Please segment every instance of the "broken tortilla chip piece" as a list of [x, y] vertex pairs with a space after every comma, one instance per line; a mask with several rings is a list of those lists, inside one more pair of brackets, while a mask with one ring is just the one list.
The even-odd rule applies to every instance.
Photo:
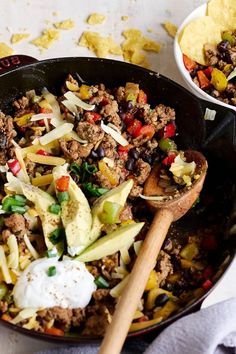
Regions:
[[161, 48], [161, 44], [154, 41], [144, 36], [143, 35], [141, 31], [137, 29], [128, 29], [124, 31], [123, 31], [122, 35], [126, 38], [122, 45], [123, 54], [125, 61], [131, 62], [131, 63], [145, 67], [149, 68], [149, 64], [147, 60], [146, 56], [143, 52], [143, 50], [148, 51], [152, 51], [157, 53], [159, 52]]
[[215, 45], [221, 41], [221, 32], [222, 28], [219, 24], [215, 23], [213, 19], [209, 16], [205, 16], [196, 19], [187, 24], [180, 35], [179, 40], [179, 44], [183, 53], [193, 60], [200, 64], [205, 65], [206, 63], [204, 55], [203, 48], [206, 43], [210, 43]]
[[102, 14], [96, 13], [92, 13], [92, 15], [91, 13], [87, 19], [87, 23], [91, 25], [101, 24], [106, 20], [106, 16]]
[[31, 35], [28, 33], [15, 33], [17, 34], [13, 34], [11, 37], [11, 43], [14, 44], [15, 44], [23, 40], [24, 39], [28, 38]]
[[0, 58], [2, 58], [12, 55], [13, 51], [13, 49], [8, 46], [8, 45], [3, 42], [0, 42]]
[[174, 38], [177, 32], [177, 26], [170, 22], [167, 21], [162, 24], [163, 27], [166, 31], [170, 37]]
[[233, 29], [233, 31], [236, 27], [236, 1], [234, 0], [212, 0], [208, 2], [207, 7], [207, 15], [211, 17], [217, 24], [221, 24], [224, 28], [228, 30]]
[[41, 36], [31, 41], [32, 44], [42, 49], [48, 49], [53, 43], [54, 42], [59, 39], [59, 31], [55, 29], [47, 29], [43, 31]]
[[73, 20], [69, 19], [59, 22], [54, 23], [54, 26], [58, 29], [62, 29], [67, 30], [71, 29], [75, 27], [75, 22]]
[[80, 46], [86, 47], [95, 53], [97, 57], [100, 57], [105, 58], [108, 54], [121, 55], [122, 55], [122, 52], [120, 46], [115, 43], [113, 38], [111, 36], [103, 37], [98, 33], [96, 32], [85, 31], [80, 38], [79, 43]]

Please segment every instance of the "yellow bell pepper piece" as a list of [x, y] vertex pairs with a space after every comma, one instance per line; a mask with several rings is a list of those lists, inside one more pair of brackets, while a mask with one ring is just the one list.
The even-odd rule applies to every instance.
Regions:
[[38, 104], [41, 108], [50, 109], [52, 109], [51, 105], [50, 105], [46, 99], [44, 99], [40, 101], [39, 100]]
[[221, 92], [225, 90], [227, 86], [228, 82], [226, 77], [224, 73], [220, 70], [216, 68], [213, 68], [211, 76], [211, 83], [217, 91]]
[[37, 186], [45, 186], [50, 184], [53, 180], [53, 176], [52, 174], [48, 174], [46, 175], [41, 176], [33, 178], [32, 179], [32, 185]]
[[79, 89], [79, 95], [81, 99], [81, 100], [85, 100], [91, 98], [92, 94], [91, 93], [90, 86], [86, 85], [81, 85]]
[[14, 118], [14, 122], [20, 127], [21, 127], [27, 124], [29, 120], [32, 116], [35, 113], [30, 113], [26, 114], [20, 117], [16, 117]]
[[198, 255], [199, 251], [198, 247], [196, 243], [189, 243], [181, 250], [180, 255], [183, 258], [187, 260], [191, 261]]
[[103, 160], [100, 160], [98, 163], [99, 170], [108, 180], [112, 186], [116, 186], [118, 183], [118, 181], [116, 175], [112, 173], [112, 172]]
[[180, 308], [178, 304], [177, 303], [170, 300], [162, 307], [162, 308], [156, 311], [155, 311], [153, 316], [154, 318], [158, 318], [162, 317], [163, 321], [164, 320], [169, 317], [172, 313], [177, 311]]
[[146, 291], [150, 290], [156, 287], [157, 285], [157, 272], [154, 270], [153, 269], [150, 273], [148, 281], [145, 288]]
[[140, 330], [148, 327], [158, 323], [162, 321], [162, 317], [161, 317], [141, 322], [136, 322], [131, 324], [129, 331], [130, 332], [132, 332]]
[[180, 281], [181, 275], [180, 273], [173, 273], [175, 274], [171, 274], [167, 277], [167, 281], [171, 283], [174, 283], [178, 281], [179, 279]]
[[68, 89], [69, 90], [73, 92], [75, 92], [79, 90], [79, 86], [69, 81], [66, 81], [66, 86]]
[[203, 264], [200, 262], [195, 262], [184, 259], [181, 259], [181, 266], [183, 269], [194, 268], [198, 270], [202, 270], [204, 268], [204, 264]]

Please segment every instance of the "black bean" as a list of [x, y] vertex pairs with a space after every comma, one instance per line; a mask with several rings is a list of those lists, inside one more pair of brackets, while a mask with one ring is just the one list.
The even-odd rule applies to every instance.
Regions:
[[96, 151], [99, 158], [103, 158], [105, 156], [105, 152], [103, 147], [101, 146], [99, 146]]
[[150, 155], [145, 155], [142, 157], [144, 161], [150, 164], [152, 164], [152, 156]]
[[130, 110], [133, 108], [133, 104], [132, 101], [128, 101], [127, 104], [127, 109]]
[[129, 154], [132, 158], [137, 159], [139, 158], [139, 152], [135, 149], [137, 148], [133, 148], [129, 150]]
[[223, 60], [229, 64], [232, 64], [233, 62], [229, 51], [226, 51], [226, 52], [222, 54], [223, 58]]
[[135, 160], [133, 158], [129, 158], [126, 163], [126, 169], [130, 171], [132, 171], [134, 168], [135, 164]]
[[91, 157], [96, 159], [97, 157], [98, 159], [98, 155], [97, 152], [93, 151], [92, 151], [90, 155]]
[[167, 294], [163, 293], [163, 294], [158, 295], [155, 301], [155, 305], [158, 306], [164, 306], [167, 301], [169, 300], [169, 296]]
[[218, 51], [222, 53], [226, 52], [227, 51], [230, 44], [229, 41], [225, 40], [224, 40], [220, 42], [217, 46]]

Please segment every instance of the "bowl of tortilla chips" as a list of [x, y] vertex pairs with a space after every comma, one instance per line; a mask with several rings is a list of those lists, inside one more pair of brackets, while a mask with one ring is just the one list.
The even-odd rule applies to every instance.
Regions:
[[236, 0], [211, 0], [197, 8], [187, 16], [179, 28], [176, 35], [174, 43], [174, 53], [176, 62], [183, 79], [190, 90], [197, 96], [205, 99], [236, 110]]

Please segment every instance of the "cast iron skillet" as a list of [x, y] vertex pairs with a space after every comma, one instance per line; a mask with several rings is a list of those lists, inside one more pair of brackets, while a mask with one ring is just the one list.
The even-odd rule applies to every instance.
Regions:
[[[177, 117], [176, 121], [179, 134], [177, 140], [178, 146], [183, 149], [194, 149], [202, 151], [208, 159], [209, 170], [204, 188], [218, 194], [220, 202], [225, 209], [226, 217], [230, 215], [233, 198], [233, 186], [236, 179], [236, 151], [235, 146], [236, 124], [236, 112], [223, 107], [200, 99], [194, 96], [184, 88], [167, 78], [157, 73], [129, 64], [112, 60], [82, 57], [62, 58], [45, 60], [39, 62], [33, 58], [20, 55], [5, 58], [0, 60], [0, 109], [4, 112], [11, 113], [11, 103], [14, 99], [23, 95], [26, 91], [31, 89], [40, 90], [44, 87], [56, 94], [60, 94], [60, 87], [68, 73], [73, 74], [77, 72], [88, 84], [103, 83], [109, 87], [123, 85], [128, 81], [139, 83], [148, 95], [151, 104], [163, 103], [175, 109]], [[1, 321], [3, 325], [28, 335], [47, 340], [53, 340], [57, 342], [76, 343], [83, 341], [90, 341], [98, 339], [94, 337], [56, 337], [32, 331]], [[180, 317], [199, 308], [203, 300], [209, 292], [175, 315], [161, 323], [140, 331], [130, 334], [129, 337], [146, 334], [151, 331], [158, 331]], [[225, 273], [233, 258], [235, 251], [233, 240], [228, 237], [226, 231], [224, 243], [220, 253], [214, 255], [219, 266], [227, 256], [227, 261], [223, 269]], [[191, 213], [181, 220], [180, 227], [186, 227], [190, 224], [199, 223], [199, 219]], [[207, 121], [203, 119], [206, 107], [217, 111], [215, 121]]]

